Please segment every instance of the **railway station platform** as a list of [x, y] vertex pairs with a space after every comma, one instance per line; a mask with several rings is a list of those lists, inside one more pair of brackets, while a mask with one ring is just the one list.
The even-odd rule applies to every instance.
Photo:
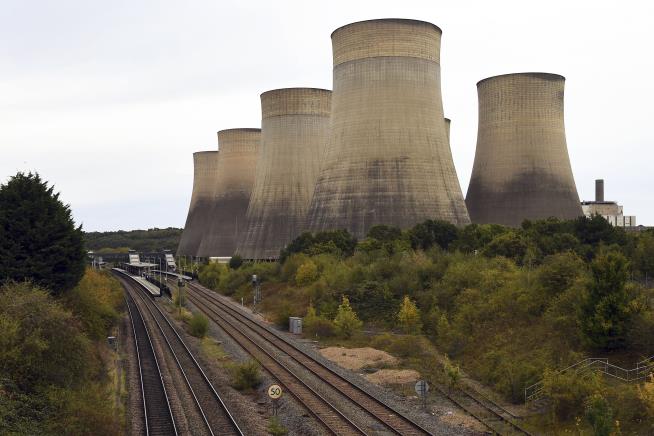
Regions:
[[131, 278], [135, 281], [139, 283], [151, 296], [156, 297], [161, 297], [161, 292], [160, 288], [153, 284], [149, 282], [143, 277], [133, 275], [126, 271], [122, 269], [118, 268], [112, 268], [112, 270], [116, 271]]

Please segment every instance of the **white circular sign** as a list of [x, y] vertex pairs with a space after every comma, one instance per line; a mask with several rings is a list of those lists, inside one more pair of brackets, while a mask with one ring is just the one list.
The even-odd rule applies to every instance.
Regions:
[[268, 396], [273, 399], [277, 399], [281, 397], [282, 395], [282, 389], [278, 384], [274, 384], [269, 386], [268, 391]]
[[425, 396], [429, 390], [429, 386], [427, 382], [423, 380], [420, 380], [416, 382], [415, 386], [415, 390], [417, 394], [421, 396]]

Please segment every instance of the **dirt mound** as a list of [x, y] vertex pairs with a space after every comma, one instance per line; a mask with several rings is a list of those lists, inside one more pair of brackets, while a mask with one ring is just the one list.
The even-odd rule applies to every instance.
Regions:
[[320, 353], [326, 358], [347, 369], [354, 370], [358, 370], [365, 367], [376, 367], [384, 365], [396, 365], [397, 359], [388, 353], [383, 351], [368, 347], [360, 348], [354, 348], [350, 349], [341, 347], [328, 347], [320, 350]]
[[371, 374], [366, 375], [365, 378], [372, 383], [383, 385], [394, 384], [401, 384], [412, 383], [416, 381], [420, 378], [420, 373], [414, 370], [408, 370], [402, 369], [398, 370], [392, 369], [382, 369]]

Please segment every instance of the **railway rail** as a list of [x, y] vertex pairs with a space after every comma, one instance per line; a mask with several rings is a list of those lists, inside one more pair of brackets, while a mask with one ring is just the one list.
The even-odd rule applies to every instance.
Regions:
[[123, 284], [127, 292], [134, 300], [138, 300], [150, 315], [173, 358], [180, 373], [193, 398], [196, 407], [203, 420], [208, 433], [212, 435], [244, 435], [235, 419], [184, 341], [163, 312], [159, 308], [129, 276], [118, 274], [118, 278]]
[[[253, 344], [261, 350], [261, 347], [254, 338], [259, 337], [293, 360], [317, 378], [335, 390], [349, 402], [368, 414], [373, 420], [391, 432], [404, 435], [425, 434], [432, 434], [428, 430], [379, 400], [326, 366], [319, 362], [276, 332], [272, 331], [238, 311], [229, 304], [222, 302], [209, 292], [191, 282], [187, 296], [196, 306], [217, 323], [231, 336], [249, 351]], [[339, 404], [339, 408], [343, 409], [343, 404]], [[247, 341], [251, 345], [243, 345]]]
[[136, 348], [137, 363], [139, 374], [143, 413], [143, 427], [146, 435], [177, 435], [177, 429], [159, 365], [150, 336], [141, 313], [131, 297], [128, 293], [125, 297], [132, 328], [133, 335]]

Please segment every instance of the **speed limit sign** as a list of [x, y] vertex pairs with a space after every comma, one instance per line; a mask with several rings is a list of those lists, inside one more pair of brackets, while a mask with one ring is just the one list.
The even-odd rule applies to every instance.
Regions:
[[282, 395], [282, 389], [279, 385], [275, 384], [273, 384], [269, 386], [268, 390], [268, 394], [271, 399], [279, 399]]

